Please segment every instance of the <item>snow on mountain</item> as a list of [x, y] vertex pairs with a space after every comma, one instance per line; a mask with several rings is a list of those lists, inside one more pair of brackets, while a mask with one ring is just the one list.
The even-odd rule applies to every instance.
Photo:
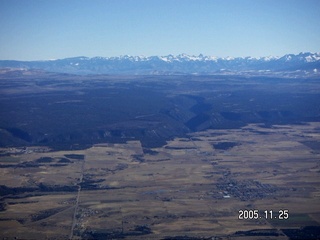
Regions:
[[22, 61], [0, 60], [0, 68], [14, 68], [41, 69], [47, 71], [68, 73], [81, 74], [154, 74], [155, 72], [161, 74], [210, 74], [223, 71], [227, 72], [254, 71], [258, 72], [273, 71], [303, 71], [320, 72], [320, 53], [303, 52], [296, 55], [292, 54], [288, 54], [281, 57], [271, 56], [257, 58], [253, 57], [230, 57], [220, 58], [213, 56], [180, 54], [178, 55], [154, 56], [134, 56], [126, 55], [114, 57], [97, 57], [89, 58], [84, 56], [61, 59], [41, 61]]
[[265, 56], [267, 57], [263, 57], [259, 58], [259, 60], [266, 61], [276, 60], [280, 58], [276, 56]]
[[307, 62], [315, 62], [320, 60], [320, 53], [308, 54], [310, 53], [304, 53], [300, 54], [304, 56], [301, 56], [301, 59], [303, 59]]

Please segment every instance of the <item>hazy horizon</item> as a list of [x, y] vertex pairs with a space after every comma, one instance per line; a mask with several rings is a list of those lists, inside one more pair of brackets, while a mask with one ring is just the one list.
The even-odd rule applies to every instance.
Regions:
[[315, 54], [319, 54], [320, 56], [320, 52], [301, 52], [297, 53], [287, 53], [283, 55], [270, 55], [255, 57], [249, 56], [240, 56], [242, 57], [236, 56], [232, 56], [232, 55], [224, 57], [210, 55], [206, 55], [201, 53], [197, 54], [189, 54], [183, 53], [172, 55], [174, 54], [160, 55], [141, 55], [143, 54], [137, 55], [130, 55], [128, 54], [115, 56], [111, 56], [105, 57], [107, 56], [89, 56], [91, 57], [85, 56], [67, 56], [62, 58], [40, 59], [29, 60], [11, 59], [0, 59], [0, 61], [7, 61], [5, 60], [12, 61], [27, 61], [25, 62], [32, 61], [51, 61], [75, 58], [80, 58], [85, 57], [90, 59], [95, 58], [104, 58], [109, 59], [107, 58], [112, 58], [131, 57], [151, 58], [152, 57], [166, 57], [170, 55], [177, 57], [180, 55], [186, 55], [192, 57], [198, 57], [202, 55], [206, 57], [210, 57], [220, 59], [226, 59], [230, 58], [230, 59], [251, 57], [255, 59], [272, 57], [279, 58], [280, 58], [286, 55], [292, 54], [297, 55], [307, 53]]
[[319, 44], [320, 40], [320, 2], [315, 0], [255, 1], [251, 0], [237, 1], [233, 0], [227, 1], [189, 0], [185, 1], [171, 0], [156, 1], [144, 0], [109, 1], [68, 0], [45, 1], [35, 0], [26, 1], [18, 0], [1, 0], [0, 5], [0, 20], [2, 27], [0, 31], [0, 60], [23, 60], [27, 61], [38, 60], [59, 59], [78, 56], [95, 57], [111, 57], [124, 55], [139, 56], [163, 56], [171, 54], [176, 55], [184, 53], [197, 56], [201, 54], [208, 56], [225, 57], [253, 57], [282, 56], [290, 53], [297, 54], [301, 52], [320, 52]]

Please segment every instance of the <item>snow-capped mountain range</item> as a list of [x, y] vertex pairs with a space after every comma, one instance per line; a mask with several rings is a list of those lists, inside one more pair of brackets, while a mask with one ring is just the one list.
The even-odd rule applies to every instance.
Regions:
[[288, 54], [281, 57], [276, 57], [272, 56], [259, 58], [247, 57], [239, 57], [235, 58], [231, 57], [221, 58], [210, 56], [206, 56], [201, 54], [197, 56], [184, 54], [161, 56], [131, 56], [127, 55], [116, 57], [95, 57], [91, 58], [85, 57], [77, 57], [53, 60], [35, 61], [26, 61], [0, 60], [0, 68], [38, 69], [53, 72], [80, 74], [211, 74], [227, 72], [236, 72], [255, 71], [259, 72], [268, 71], [276, 72], [291, 71], [304, 71], [316, 73], [320, 72], [320, 52], [316, 53], [305, 52], [298, 54]]

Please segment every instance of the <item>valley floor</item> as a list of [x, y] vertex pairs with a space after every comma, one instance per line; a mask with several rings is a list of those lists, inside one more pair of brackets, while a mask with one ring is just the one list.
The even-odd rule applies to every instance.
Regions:
[[[297, 236], [310, 237], [320, 237], [320, 150], [320, 122], [310, 122], [299, 125], [274, 125], [267, 128], [257, 124], [251, 124], [238, 129], [197, 131], [184, 138], [176, 138], [162, 147], [145, 149], [141, 145], [140, 141], [128, 141], [122, 144], [97, 144], [85, 150], [53, 151], [45, 147], [1, 148], [0, 167], [1, 198], [0, 205], [0, 237], [11, 239], [68, 239], [189, 239], [251, 239], [293, 239]], [[255, 218], [247, 213], [258, 209], [259, 215], [257, 219], [238, 219], [242, 218]], [[241, 210], [248, 211], [241, 216]], [[273, 220], [269, 214], [272, 209]]]

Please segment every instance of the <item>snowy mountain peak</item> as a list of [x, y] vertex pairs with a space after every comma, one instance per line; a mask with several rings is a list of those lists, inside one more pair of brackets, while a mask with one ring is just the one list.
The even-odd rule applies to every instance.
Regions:
[[89, 58], [84, 56], [62, 59], [59, 60], [77, 60], [86, 61], [90, 60], [109, 61], [121, 61], [126, 60], [134, 62], [158, 60], [166, 62], [170, 62], [197, 61], [211, 61], [215, 62], [220, 61], [232, 61], [236, 60], [241, 61], [241, 60], [252, 61], [264, 61], [268, 62], [274, 60], [282, 59], [282, 60], [287, 62], [294, 61], [315, 62], [320, 60], [320, 53], [302, 52], [296, 55], [292, 54], [288, 54], [281, 57], [275, 56], [267, 56], [258, 58], [249, 56], [245, 57], [233, 57], [229, 56], [227, 57], [223, 57], [209, 56], [201, 54], [197, 55], [189, 55], [185, 53], [180, 54], [176, 55], [168, 54], [170, 55], [156, 56], [149, 56], [149, 57], [142, 55], [136, 56], [126, 55], [122, 55], [114, 57], [97, 57]]
[[59, 72], [81, 74], [152, 74], [156, 73], [169, 74], [208, 74], [224, 71], [234, 72], [253, 71], [261, 72], [266, 71], [306, 71], [319, 74], [320, 70], [320, 53], [302, 52], [296, 55], [294, 54], [288, 54], [281, 57], [270, 56], [257, 58], [248, 56], [246, 57], [227, 57], [221, 58], [213, 56], [207, 56], [202, 54], [196, 55], [189, 55], [184, 53], [176, 55], [171, 54], [162, 56], [148, 56], [141, 55], [137, 56], [125, 55], [114, 57], [94, 57], [90, 58], [83, 56], [62, 59], [41, 61], [10, 61], [6, 60], [0, 61], [0, 68], [12, 68], [35, 69], [40, 69], [53, 72]]

